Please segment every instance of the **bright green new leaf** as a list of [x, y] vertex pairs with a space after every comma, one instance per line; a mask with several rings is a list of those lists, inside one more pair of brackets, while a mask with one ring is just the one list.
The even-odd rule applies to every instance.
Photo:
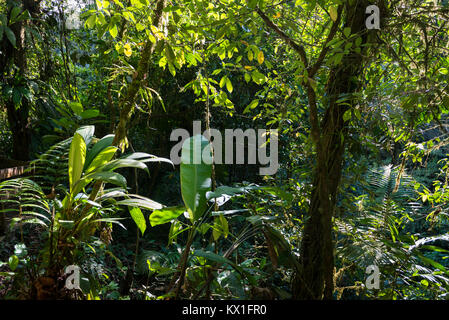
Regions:
[[251, 49], [249, 49], [248, 52], [247, 57], [248, 55], [248, 60], [251, 61], [253, 60], [254, 56], [254, 55]]
[[264, 55], [265, 54], [261, 51], [260, 50], [257, 56], [257, 59], [259, 64], [263, 64], [264, 60], [265, 60]]
[[117, 147], [111, 146], [105, 149], [98, 154], [91, 163], [85, 173], [89, 173], [93, 171], [97, 168], [105, 164], [111, 160], [118, 149]]
[[109, 27], [109, 31], [112, 37], [115, 38], [117, 37], [118, 33], [118, 29], [116, 24], [111, 25]]
[[167, 223], [179, 217], [179, 216], [185, 212], [186, 208], [182, 206], [177, 206], [179, 207], [169, 207], [158, 210], [156, 210], [151, 214], [149, 219], [150, 221], [151, 226], [155, 227], [154, 226]]
[[94, 27], [96, 22], [97, 18], [95, 14], [93, 14], [87, 19], [86, 23], [88, 28], [91, 29]]
[[261, 85], [266, 82], [267, 78], [263, 74], [256, 70], [252, 72], [252, 78], [255, 83], [259, 85]]
[[86, 156], [86, 144], [83, 138], [79, 133], [75, 133], [70, 146], [69, 155], [69, 164], [68, 169], [70, 189], [72, 191], [75, 184], [81, 177], [83, 169]]
[[102, 151], [106, 148], [112, 145], [113, 139], [114, 139], [114, 135], [110, 134], [105, 136], [97, 142], [95, 144], [92, 148], [87, 154], [84, 169], [87, 169], [90, 165], [93, 159]]
[[129, 210], [130, 214], [137, 226], [140, 230], [143, 236], [146, 229], [146, 223], [145, 218], [140, 208], [136, 207], [129, 207]]
[[106, 172], [95, 172], [85, 176], [87, 177], [84, 178], [88, 184], [91, 180], [97, 180], [113, 184], [118, 186], [125, 187], [126, 187], [127, 182], [125, 178], [121, 175], [115, 172], [108, 171]]
[[122, 205], [131, 206], [152, 210], [162, 209], [162, 205], [161, 204], [150, 199], [144, 198], [135, 198], [131, 199], [128, 199], [117, 202], [117, 205]]
[[232, 93], [233, 89], [232, 83], [228, 77], [226, 80], [226, 87], [229, 92]]
[[244, 114], [257, 107], [259, 103], [259, 101], [260, 100], [256, 99], [254, 100], [245, 108], [243, 112]]
[[84, 110], [83, 111], [83, 107], [81, 103], [72, 101], [68, 103], [73, 112], [77, 115], [80, 116]]
[[220, 88], [223, 88], [226, 84], [227, 80], [227, 76], [223, 76], [220, 81], [219, 86], [220, 84]]
[[343, 116], [343, 120], [346, 122], [349, 121], [352, 117], [352, 112], [350, 109], [346, 111], [345, 112]]
[[99, 110], [93, 109], [89, 109], [91, 110], [86, 110], [81, 113], [80, 116], [83, 120], [90, 119], [96, 117], [100, 114]]

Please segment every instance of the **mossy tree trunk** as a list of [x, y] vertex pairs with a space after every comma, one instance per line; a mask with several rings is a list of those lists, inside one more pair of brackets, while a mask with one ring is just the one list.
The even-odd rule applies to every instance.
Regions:
[[[326, 94], [328, 101], [323, 101], [327, 108], [319, 129], [319, 136], [315, 141], [317, 163], [315, 168], [311, 201], [308, 216], [303, 233], [300, 256], [301, 270], [296, 274], [293, 284], [293, 297], [297, 299], [332, 299], [334, 290], [334, 247], [332, 237], [333, 218], [344, 159], [345, 140], [347, 133], [343, 116], [347, 110], [354, 107], [357, 102], [353, 94], [359, 90], [359, 78], [362, 73], [364, 59], [362, 53], [351, 52], [343, 57], [341, 63], [331, 69], [329, 73]], [[365, 24], [366, 17], [365, 13], [366, 7], [371, 4], [366, 1], [358, 1], [354, 4], [349, 4], [349, 0], [345, 5], [344, 14], [344, 27], [351, 27], [351, 34], [358, 33], [362, 38], [362, 45], [367, 43], [368, 33]], [[314, 88], [308, 87], [309, 104], [316, 104], [316, 97]], [[349, 100], [338, 102], [344, 94]]]

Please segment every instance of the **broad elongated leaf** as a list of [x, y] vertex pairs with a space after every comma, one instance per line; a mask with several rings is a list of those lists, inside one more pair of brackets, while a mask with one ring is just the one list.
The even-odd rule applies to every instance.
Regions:
[[98, 155], [94, 158], [86, 171], [86, 173], [92, 172], [93, 171], [97, 168], [105, 164], [111, 160], [116, 152], [118, 148], [114, 147], [115, 146], [110, 146], [101, 151]]
[[143, 162], [135, 160], [129, 159], [118, 159], [116, 160], [110, 161], [110, 162], [98, 168], [101, 171], [111, 171], [120, 168], [128, 167], [142, 169], [148, 172], [148, 168], [147, 167]]
[[261, 188], [258, 186], [235, 187], [223, 186], [219, 186], [221, 187], [216, 188], [214, 192], [207, 192], [206, 197], [208, 200], [220, 197], [224, 195], [231, 196], [239, 194], [245, 193], [250, 190], [256, 190]]
[[121, 175], [115, 172], [111, 172], [107, 171], [109, 172], [95, 172], [86, 176], [86, 179], [96, 180], [100, 180], [109, 183], [113, 184], [118, 186], [125, 187], [127, 183], [125, 178]]
[[124, 159], [131, 159], [138, 160], [144, 163], [149, 162], [165, 162], [170, 164], [173, 166], [174, 166], [173, 162], [170, 160], [166, 158], [163, 158], [152, 155], [147, 153], [137, 152], [135, 153], [133, 153], [125, 157]]
[[83, 126], [79, 128], [77, 128], [79, 129], [75, 132], [82, 136], [84, 140], [86, 145], [89, 145], [94, 135], [95, 130], [95, 126], [91, 125], [87, 125], [89, 126]]
[[97, 142], [95, 144], [92, 148], [88, 153], [86, 157], [85, 169], [90, 166], [90, 165], [92, 161], [101, 151], [110, 146], [111, 146], [114, 138], [114, 135], [110, 134], [112, 135], [107, 135], [105, 136]]
[[20, 6], [16, 6], [11, 10], [10, 19], [10, 23], [14, 22], [15, 18], [21, 13], [21, 8]]
[[82, 104], [78, 102], [74, 101], [68, 103], [70, 107], [75, 114], [79, 116], [84, 110]]
[[445, 234], [436, 236], [429, 237], [417, 240], [415, 244], [411, 246], [410, 247], [408, 250], [411, 251], [430, 242], [439, 241], [449, 241], [449, 233]]
[[124, 189], [108, 189], [110, 190], [106, 190], [95, 200], [100, 201], [101, 201], [119, 197], [125, 197], [127, 194]]
[[189, 212], [189, 216], [196, 220], [202, 215], [207, 205], [206, 194], [211, 188], [211, 178], [212, 162], [210, 149], [210, 145], [207, 139], [201, 135], [196, 135], [186, 140], [183, 145], [182, 150], [180, 171], [181, 181], [181, 189], [183, 201]]
[[122, 205], [138, 207], [150, 210], [153, 210], [162, 209], [162, 205], [161, 204], [150, 199], [138, 198], [140, 199], [128, 199], [117, 202], [118, 205]]
[[75, 184], [81, 177], [84, 165], [86, 154], [86, 144], [84, 139], [79, 133], [75, 133], [70, 146], [69, 157], [69, 163], [68, 170], [70, 187], [71, 193]]
[[83, 119], [90, 119], [99, 116], [100, 113], [99, 110], [93, 109], [89, 109], [91, 110], [86, 110], [81, 113], [80, 116]]
[[221, 235], [223, 235], [226, 239], [229, 233], [229, 228], [228, 223], [225, 217], [222, 214], [214, 218], [213, 232], [213, 236], [215, 241], [217, 241]]
[[123, 220], [123, 218], [100, 218], [102, 219], [97, 219], [91, 222], [94, 222], [92, 223], [98, 222], [102, 222], [113, 223], [118, 225], [124, 229], [125, 231], [126, 229], [126, 228], [123, 224], [118, 221]]
[[143, 235], [146, 229], [146, 223], [145, 218], [141, 210], [137, 207], [129, 207], [129, 210], [130, 214], [137, 226], [140, 230], [142, 234]]
[[154, 211], [150, 216], [150, 223], [154, 228], [154, 226], [167, 223], [175, 219], [181, 215], [186, 209], [187, 208], [181, 206], [181, 207], [177, 206], [179, 207], [169, 207]]
[[213, 211], [211, 215], [213, 216], [226, 215], [234, 215], [239, 213], [250, 212], [250, 210], [248, 209], [239, 209], [235, 210], [231, 210], [217, 211]]
[[122, 187], [126, 187], [127, 182], [125, 178], [121, 175], [117, 173], [111, 171], [107, 171], [103, 172], [94, 172], [86, 175], [81, 179], [74, 185], [72, 193], [75, 195], [77, 194], [92, 181], [95, 180], [101, 181], [113, 184]]

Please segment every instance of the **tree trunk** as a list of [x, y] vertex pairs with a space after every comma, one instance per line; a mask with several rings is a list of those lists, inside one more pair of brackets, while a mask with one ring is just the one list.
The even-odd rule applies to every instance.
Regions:
[[[149, 39], [145, 44], [143, 49], [139, 63], [132, 82], [129, 86], [126, 94], [119, 104], [120, 113], [119, 122], [116, 128], [113, 145], [119, 146], [123, 151], [126, 145], [125, 141], [127, 133], [127, 124], [134, 110], [134, 106], [136, 97], [149, 70], [150, 59], [156, 47], [156, 43], [152, 43]], [[158, 0], [156, 3], [156, 7], [154, 12], [153, 23], [160, 29], [162, 25], [162, 17], [164, 13], [163, 11], [166, 6], [166, 0]]]
[[[304, 228], [301, 247], [300, 261], [301, 269], [294, 277], [292, 289], [294, 299], [332, 299], [334, 288], [333, 276], [334, 272], [334, 250], [332, 238], [332, 221], [344, 158], [344, 139], [346, 132], [343, 116], [350, 106], [336, 102], [344, 94], [353, 94], [359, 89], [357, 78], [361, 73], [363, 60], [361, 54], [352, 52], [343, 58], [342, 62], [330, 71], [328, 85], [326, 89], [326, 96], [329, 97], [328, 106], [320, 128], [321, 134], [320, 145], [316, 146], [317, 154], [317, 162], [308, 217]], [[345, 27], [351, 27], [351, 34], [358, 33], [364, 38], [362, 43], [366, 43], [365, 11], [369, 3], [363, 0], [354, 5], [346, 4], [345, 13]], [[354, 104], [354, 97], [344, 103]], [[309, 101], [311, 96], [315, 92], [309, 92]]]
[[29, 160], [30, 155], [31, 135], [30, 131], [29, 110], [28, 101], [22, 98], [22, 105], [17, 108], [11, 98], [6, 104], [7, 111], [8, 115], [8, 120], [11, 132], [12, 133], [13, 151], [12, 158], [18, 160], [22, 160], [24, 161]]
[[[0, 61], [1, 63], [0, 71], [3, 77], [7, 76], [6, 82], [12, 87], [25, 86], [27, 81], [26, 77], [27, 67], [26, 42], [25, 30], [29, 21], [23, 20], [9, 25], [14, 34], [16, 39], [16, 47], [12, 46], [7, 37], [4, 37], [2, 43], [3, 54]], [[28, 160], [30, 155], [31, 135], [30, 119], [29, 118], [30, 103], [26, 98], [22, 97], [20, 105], [16, 105], [12, 97], [5, 102], [7, 111], [10, 129], [12, 133], [13, 147], [13, 158], [17, 160]], [[34, 19], [38, 17], [40, 10], [40, 1], [26, 0], [23, 1], [22, 10], [27, 10]], [[12, 63], [19, 68], [17, 73], [11, 72], [12, 68]], [[12, 5], [9, 9], [8, 20], [12, 9]]]

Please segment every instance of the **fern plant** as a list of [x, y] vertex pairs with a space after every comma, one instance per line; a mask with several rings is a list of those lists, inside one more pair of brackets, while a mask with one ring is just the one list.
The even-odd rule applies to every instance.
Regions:
[[[344, 209], [349, 212], [347, 216], [335, 220], [338, 237], [337, 244], [337, 258], [346, 266], [355, 266], [352, 271], [354, 276], [359, 279], [358, 285], [348, 287], [363, 289], [363, 280], [366, 276], [364, 272], [366, 267], [373, 264], [380, 268], [382, 275], [382, 290], [366, 292], [369, 296], [373, 294], [379, 297], [394, 298], [401, 294], [403, 299], [419, 292], [425, 292], [428, 285], [438, 289], [449, 286], [449, 273], [446, 268], [416, 249], [415, 241], [422, 236], [416, 232], [416, 222], [425, 218], [424, 207], [417, 200], [419, 196], [414, 188], [416, 181], [406, 172], [402, 172], [400, 167], [385, 166], [380, 168], [371, 170], [366, 174], [364, 186], [365, 193], [355, 196], [352, 206]], [[414, 291], [408, 291], [413, 287]]]
[[[17, 224], [21, 225], [24, 223], [35, 223], [48, 227], [51, 221], [51, 217], [50, 208], [43, 192], [39, 185], [27, 178], [18, 178], [16, 179], [6, 180], [0, 184], [0, 201], [2, 208], [1, 213], [5, 216], [13, 216], [11, 225], [13, 226]], [[23, 239], [23, 234], [20, 235]]]

